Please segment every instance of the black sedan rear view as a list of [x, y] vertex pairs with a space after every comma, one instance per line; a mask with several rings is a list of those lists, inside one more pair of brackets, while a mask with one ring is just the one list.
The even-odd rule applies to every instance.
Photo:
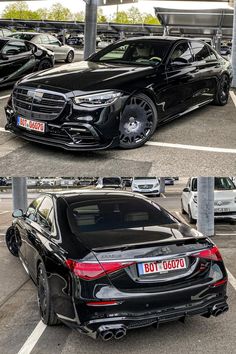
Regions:
[[52, 68], [54, 65], [54, 54], [50, 51], [46, 49], [40, 47], [26, 41], [8, 38], [0, 38], [0, 87], [12, 84], [26, 75], [37, 71]]
[[19, 257], [25, 268], [37, 286], [40, 315], [46, 325], [55, 325], [61, 321], [72, 328], [96, 338], [100, 337], [104, 340], [123, 338], [128, 330], [152, 325], [156, 327], [161, 323], [174, 320], [184, 320], [186, 316], [199, 315], [206, 317], [217, 316], [228, 310], [226, 291], [227, 275], [220, 252], [212, 241], [188, 226], [181, 223], [157, 204], [142, 196], [127, 192], [86, 190], [66, 192], [45, 194], [32, 202], [24, 214], [20, 209], [14, 212], [15, 218], [6, 235], [6, 243], [12, 254]]
[[69, 150], [97, 150], [119, 146], [124, 149], [138, 148], [151, 138], [159, 125], [212, 102], [217, 105], [223, 105], [227, 104], [232, 76], [231, 64], [224, 59], [207, 44], [198, 40], [168, 37], [146, 37], [123, 40], [111, 45], [90, 57], [86, 61], [49, 70], [43, 73], [35, 74], [22, 80], [15, 88], [6, 108], [7, 120], [6, 128], [23, 138], [28, 140]]

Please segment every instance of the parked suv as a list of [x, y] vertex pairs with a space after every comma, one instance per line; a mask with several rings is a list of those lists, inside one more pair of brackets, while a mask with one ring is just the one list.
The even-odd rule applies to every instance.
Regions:
[[135, 177], [133, 180], [132, 184], [131, 189], [133, 192], [141, 193], [145, 195], [161, 196], [160, 195], [160, 182], [159, 178], [155, 177]]
[[[236, 187], [231, 178], [229, 177], [215, 177], [214, 203], [215, 219], [229, 219], [232, 221], [236, 221]], [[192, 223], [196, 222], [197, 218], [197, 177], [189, 178], [186, 188], [184, 188], [182, 193], [181, 200], [182, 214], [188, 214], [189, 222]]]

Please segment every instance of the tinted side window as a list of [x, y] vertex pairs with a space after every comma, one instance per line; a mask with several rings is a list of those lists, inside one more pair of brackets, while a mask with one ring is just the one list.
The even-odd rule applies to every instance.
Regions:
[[25, 44], [24, 42], [19, 42], [9, 41], [4, 47], [2, 50], [2, 54], [9, 55], [18, 55], [22, 53], [24, 53], [28, 51], [28, 49]]
[[189, 44], [186, 42], [185, 42], [177, 45], [171, 55], [170, 62], [171, 62], [178, 59], [181, 61], [190, 63], [194, 60], [193, 59], [190, 49]]
[[53, 208], [53, 203], [51, 198], [46, 196], [38, 209], [37, 214], [37, 222], [43, 227], [49, 227], [48, 222], [47, 220], [52, 208]]
[[52, 208], [49, 214], [48, 219], [47, 218], [49, 229], [50, 227], [51, 234], [55, 234], [56, 227], [55, 226], [55, 219], [54, 208]]
[[196, 61], [200, 61], [207, 60], [211, 59], [211, 55], [209, 51], [208, 46], [203, 43], [199, 42], [192, 41], [191, 44], [195, 60]]
[[35, 220], [36, 211], [39, 206], [44, 198], [45, 197], [39, 197], [39, 198], [33, 201], [29, 206], [26, 212], [26, 217], [32, 220]]

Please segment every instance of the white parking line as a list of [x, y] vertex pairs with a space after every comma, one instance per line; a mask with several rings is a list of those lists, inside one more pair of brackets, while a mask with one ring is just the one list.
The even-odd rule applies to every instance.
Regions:
[[3, 211], [5, 212], [0, 212], [0, 216], [1, 215], [8, 213], [11, 213], [11, 211]]
[[230, 91], [230, 95], [233, 102], [236, 107], [236, 96], [234, 92], [232, 91]]
[[212, 152], [225, 153], [236, 154], [236, 149], [225, 148], [211, 147], [202, 146], [188, 145], [181, 144], [167, 143], [159, 142], [149, 141], [145, 143], [147, 144], [145, 145], [152, 146], [165, 147], [181, 149], [194, 150], [201, 151]]
[[5, 130], [5, 128], [0, 127], [0, 132], [12, 133], [8, 130]]
[[2, 100], [10, 97], [10, 95], [6, 95], [4, 96], [0, 96], [0, 100]]
[[166, 194], [161, 193], [161, 196], [164, 198], [168, 198], [164, 195]]
[[227, 268], [228, 278], [228, 279], [230, 283], [233, 287], [236, 291], [236, 279], [235, 278]]
[[230, 233], [216, 233], [217, 236], [236, 236], [236, 233], [232, 233], [228, 232]]
[[37, 325], [32, 333], [28, 338], [18, 353], [19, 354], [30, 354], [33, 349], [41, 336], [47, 327], [41, 320]]

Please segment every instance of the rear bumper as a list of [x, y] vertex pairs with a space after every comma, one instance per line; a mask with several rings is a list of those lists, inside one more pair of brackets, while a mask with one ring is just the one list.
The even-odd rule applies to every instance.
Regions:
[[143, 313], [121, 313], [117, 314], [114, 308], [114, 314], [110, 315], [104, 315], [104, 317], [96, 318], [92, 318], [80, 324], [76, 323], [76, 320], [69, 320], [58, 314], [59, 319], [70, 327], [81, 332], [96, 338], [101, 330], [114, 330], [122, 327], [126, 330], [146, 327], [152, 325], [157, 326], [162, 323], [183, 319], [190, 316], [198, 315], [202, 315], [206, 317], [210, 317], [216, 309], [225, 309], [223, 312], [228, 310], [227, 300], [227, 296], [222, 296], [211, 300], [200, 302], [196, 304], [192, 303], [188, 303], [180, 306], [165, 307], [154, 311], [147, 311]]

